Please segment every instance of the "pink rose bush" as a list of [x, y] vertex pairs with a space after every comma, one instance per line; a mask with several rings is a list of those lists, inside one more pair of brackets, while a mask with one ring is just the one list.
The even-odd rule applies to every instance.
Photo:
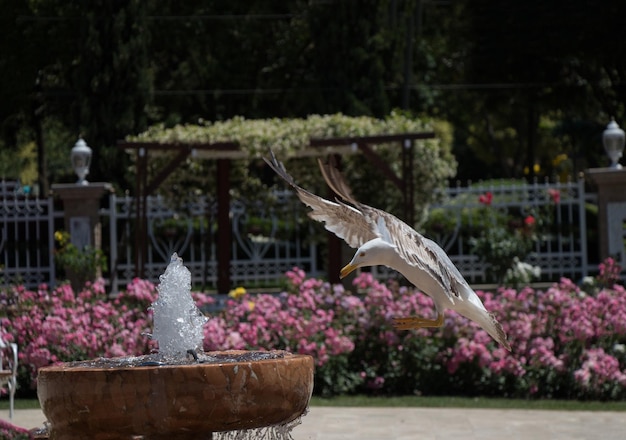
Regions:
[[0, 318], [0, 325], [19, 345], [20, 386], [34, 389], [38, 368], [60, 362], [94, 358], [102, 356], [109, 357], [144, 353], [150, 349], [149, 333], [151, 328], [151, 321], [147, 309], [156, 296], [156, 289], [151, 283], [137, 279], [114, 300], [110, 300], [105, 292], [104, 280], [100, 279], [92, 283], [87, 283], [81, 292], [75, 293], [69, 284], [63, 284], [52, 290], [42, 284], [37, 291], [30, 291], [18, 286], [7, 292], [0, 294], [4, 301], [9, 304], [7, 316]]
[[[602, 288], [594, 295], [587, 294], [567, 278], [543, 291], [527, 287], [519, 290], [501, 288], [495, 293], [478, 292], [486, 307], [498, 316], [511, 342], [514, 351], [509, 353], [484, 338], [484, 332], [472, 323], [466, 322], [460, 317], [454, 319], [455, 330], [472, 329], [472, 334], [460, 337], [453, 346], [447, 347], [440, 358], [448, 370], [465, 389], [471, 389], [472, 383], [481, 385], [477, 388], [482, 394], [574, 398], [617, 398], [626, 396], [626, 353], [623, 345], [626, 340], [626, 293], [623, 286], [617, 284]], [[598, 282], [604, 284], [606, 276], [601, 265]], [[615, 262], [608, 262], [607, 267], [613, 267]]]
[[[509, 336], [513, 351], [509, 352], [498, 345], [478, 326], [453, 312], [447, 312], [443, 328], [396, 331], [392, 325], [393, 318], [400, 316], [434, 316], [433, 304], [429, 297], [394, 280], [382, 284], [366, 272], [356, 277], [351, 290], [309, 277], [301, 269], [295, 268], [286, 274], [287, 287], [281, 294], [250, 294], [242, 287], [225, 300], [224, 307], [213, 313], [205, 327], [204, 350], [245, 349], [281, 349], [313, 356], [316, 364], [315, 393], [323, 395], [342, 393], [490, 395], [517, 397], [619, 399], [626, 398], [626, 291], [617, 281], [620, 271], [613, 260], [606, 260], [591, 288], [584, 290], [566, 278], [544, 290], [501, 288], [494, 292], [478, 292], [486, 307], [496, 315]], [[8, 304], [6, 315], [0, 325], [20, 344], [21, 384], [24, 389], [32, 386], [38, 367], [58, 362], [90, 358], [145, 354], [155, 348], [149, 338], [152, 322], [148, 308], [157, 295], [154, 284], [136, 278], [116, 299], [107, 299], [102, 281], [86, 285], [82, 292], [74, 293], [67, 284], [51, 290], [44, 285], [34, 293], [18, 286], [7, 292], [0, 292], [0, 302]], [[194, 292], [198, 306], [215, 309], [214, 296]]]
[[29, 440], [33, 438], [33, 437], [27, 429], [14, 425], [7, 421], [0, 419], [0, 439], [5, 440]]

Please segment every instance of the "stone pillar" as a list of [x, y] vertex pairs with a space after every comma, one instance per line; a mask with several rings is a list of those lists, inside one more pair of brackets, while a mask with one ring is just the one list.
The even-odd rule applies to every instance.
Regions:
[[626, 249], [624, 249], [624, 241], [626, 214], [626, 169], [604, 168], [596, 168], [587, 170], [587, 173], [598, 188], [598, 223], [600, 239], [600, 259], [610, 257], [617, 258], [622, 266], [626, 265]]
[[83, 249], [86, 245], [97, 250], [101, 249], [102, 241], [101, 224], [99, 215], [100, 201], [103, 195], [108, 192], [112, 192], [113, 189], [111, 183], [101, 183], [98, 182], [85, 185], [69, 184], [52, 184], [52, 190], [53, 194], [58, 195], [62, 199], [64, 210], [64, 228], [70, 235], [71, 243], [79, 249]]

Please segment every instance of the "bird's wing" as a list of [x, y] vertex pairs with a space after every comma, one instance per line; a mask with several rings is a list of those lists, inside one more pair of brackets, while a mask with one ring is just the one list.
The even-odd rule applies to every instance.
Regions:
[[313, 209], [309, 216], [316, 220], [324, 222], [326, 228], [355, 248], [374, 238], [380, 237], [394, 246], [399, 254], [409, 265], [419, 268], [435, 279], [452, 302], [460, 297], [459, 288], [467, 283], [447, 255], [435, 242], [426, 238], [396, 217], [386, 212], [358, 202], [353, 196], [350, 187], [336, 167], [318, 161], [325, 180], [332, 190], [340, 197], [355, 206], [350, 206], [340, 201], [332, 202], [309, 192], [298, 186], [282, 165], [275, 157], [271, 150], [271, 160], [265, 159], [272, 169], [296, 190], [301, 201]]
[[326, 182], [334, 192], [361, 212], [376, 226], [377, 235], [394, 246], [399, 255], [410, 265], [418, 268], [427, 273], [440, 284], [442, 291], [447, 293], [450, 300], [454, 302], [454, 297], [458, 298], [460, 294], [457, 287], [461, 284], [466, 284], [465, 280], [443, 249], [433, 241], [426, 238], [401, 220], [389, 213], [364, 204], [355, 199], [348, 184], [333, 162], [325, 164], [318, 158], [318, 164]]
[[461, 290], [468, 284], [443, 249], [436, 243], [420, 234], [404, 222], [393, 215], [384, 211], [361, 204], [356, 207], [367, 217], [376, 217], [380, 236], [395, 246], [397, 253], [410, 265], [416, 267], [429, 274], [440, 286], [452, 302], [461, 297]]
[[264, 158], [265, 162], [282, 178], [291, 186], [295, 189], [296, 193], [301, 201], [313, 210], [308, 214], [313, 220], [323, 222], [326, 229], [345, 241], [350, 247], [357, 248], [366, 242], [371, 240], [377, 237], [376, 225], [371, 223], [370, 219], [357, 209], [339, 201], [333, 202], [316, 195], [298, 186], [292, 177], [287, 172], [283, 164], [278, 160], [270, 149], [271, 159]]
[[459, 296], [457, 286], [467, 283], [451, 261], [446, 253], [433, 241], [424, 237], [408, 225], [393, 215], [383, 211], [358, 202], [352, 194], [350, 187], [341, 173], [332, 162], [327, 165], [318, 159], [319, 166], [325, 180], [331, 189], [344, 200], [348, 202], [370, 219], [370, 223], [376, 224], [377, 235], [393, 245], [401, 257], [409, 264], [429, 273], [441, 286], [442, 290], [455, 297]]
[[344, 200], [356, 206], [360, 203], [353, 197], [351, 188], [345, 180], [345, 179], [332, 160], [333, 156], [331, 156], [331, 163], [325, 163], [320, 159], [317, 160], [324, 179], [330, 188], [339, 196]]

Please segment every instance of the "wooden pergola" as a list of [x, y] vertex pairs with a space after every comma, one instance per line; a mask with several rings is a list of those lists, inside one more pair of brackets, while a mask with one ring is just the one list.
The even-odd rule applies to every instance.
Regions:
[[[137, 170], [136, 183], [136, 197], [137, 203], [135, 215], [136, 226], [135, 243], [135, 275], [141, 277], [145, 276], [145, 268], [147, 248], [147, 199], [180, 164], [190, 157], [205, 159], [216, 160], [217, 168], [216, 174], [218, 211], [217, 260], [218, 258], [217, 288], [219, 293], [226, 293], [232, 288], [230, 274], [232, 230], [230, 218], [230, 172], [232, 160], [241, 160], [250, 158], [247, 152], [241, 150], [237, 142], [198, 143], [194, 142], [161, 143], [149, 141], [119, 141], [118, 147], [136, 155]], [[403, 194], [404, 220], [411, 224], [414, 220], [414, 198], [413, 169], [414, 141], [419, 140], [431, 139], [435, 137], [434, 132], [422, 132], [358, 137], [310, 139], [309, 147], [297, 153], [295, 157], [334, 155], [338, 165], [343, 155], [360, 152], [382, 172]], [[370, 146], [380, 144], [399, 144], [402, 149], [402, 173], [399, 177], [393, 170]], [[329, 250], [328, 273], [329, 281], [335, 283], [339, 282], [339, 272], [343, 263], [341, 255], [341, 241], [329, 232]], [[147, 167], [151, 155], [163, 154], [167, 152], [176, 152], [174, 158], [161, 169], [152, 180], [148, 182]]]

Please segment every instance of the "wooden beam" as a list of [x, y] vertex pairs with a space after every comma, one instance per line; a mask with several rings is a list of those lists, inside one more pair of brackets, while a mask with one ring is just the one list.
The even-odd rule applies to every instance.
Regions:
[[181, 149], [177, 155], [170, 161], [168, 163], [146, 187], [144, 191], [146, 196], [152, 194], [171, 173], [191, 154], [191, 149]]
[[[231, 289], [230, 269], [232, 230], [230, 219], [230, 158], [232, 153], [239, 150], [239, 145], [235, 142], [196, 143], [174, 142], [167, 143], [134, 141], [117, 141], [118, 148], [137, 151], [137, 192], [138, 204], [137, 208], [136, 273], [143, 274], [145, 262], [146, 231], [146, 197], [157, 189], [160, 184], [185, 160], [193, 150], [216, 152], [213, 158], [217, 160], [218, 224], [217, 252], [218, 258], [218, 278], [217, 285], [219, 293], [226, 293]], [[398, 177], [395, 173], [368, 144], [400, 143], [403, 149], [405, 141], [411, 141], [436, 138], [434, 132], [424, 132], [358, 137], [348, 137], [317, 139], [310, 139], [309, 144], [314, 150], [319, 147], [355, 146], [403, 192], [405, 204], [405, 214], [411, 217], [413, 199], [412, 194], [412, 182], [407, 186], [406, 178], [412, 178], [410, 167], [411, 161], [407, 163], [404, 157], [402, 178]], [[179, 151], [174, 159], [165, 166], [148, 185], [147, 180], [147, 157], [149, 152], [167, 151]], [[341, 242], [333, 236], [329, 241], [329, 279], [333, 282], [338, 282], [339, 270], [341, 266]], [[219, 154], [220, 150], [225, 153], [222, 158]]]
[[402, 191], [404, 188], [404, 183], [402, 179], [398, 177], [388, 164], [374, 151], [365, 143], [358, 143], [358, 147], [370, 162], [372, 162], [378, 170], [379, 170], [396, 186]]
[[198, 143], [175, 142], [167, 143], [152, 142], [132, 141], [117, 141], [117, 147], [123, 149], [138, 149], [143, 148], [147, 150], [157, 150], [166, 151], [171, 150], [190, 149], [220, 151], [234, 151], [239, 149], [239, 145], [235, 142], [230, 142]]
[[[342, 266], [342, 240], [338, 238], [335, 234], [328, 232], [327, 235], [328, 257], [328, 264], [327, 268], [328, 272], [328, 281], [333, 284], [338, 284], [341, 282], [340, 273]], [[341, 171], [341, 156], [337, 154], [333, 155], [334, 165]], [[330, 188], [328, 190], [330, 195], [329, 199], [333, 200], [339, 196]]]
[[414, 197], [414, 178], [413, 174], [414, 158], [414, 145], [412, 141], [408, 141], [408, 143], [404, 144], [402, 150], [402, 180], [404, 183], [403, 193], [404, 211], [404, 220], [411, 226], [413, 226], [415, 214]]
[[135, 234], [135, 275], [141, 278], [145, 278], [145, 265], [147, 249], [147, 202], [145, 193], [145, 189], [147, 181], [147, 153], [141, 150], [137, 150], [137, 172], [136, 189], [137, 193], [135, 198], [136, 204], [136, 211], [135, 215], [136, 219], [135, 225], [136, 229]]
[[[147, 253], [147, 197], [157, 189], [162, 183], [194, 150], [231, 152], [239, 149], [238, 143], [233, 142], [191, 143], [175, 142], [171, 143], [118, 141], [117, 146], [122, 149], [136, 151], [137, 159], [136, 194], [136, 208], [135, 223], [136, 227], [135, 242], [135, 275], [144, 278]], [[227, 228], [222, 223], [218, 243], [218, 257], [221, 249], [222, 256], [217, 263], [228, 267], [218, 267], [218, 287], [230, 285], [230, 244], [231, 236], [229, 216], [230, 203], [229, 194], [229, 160], [220, 168], [220, 159], [218, 159], [218, 186], [224, 193], [218, 209], [218, 221], [226, 222]], [[178, 151], [177, 155], [160, 171], [150, 183], [147, 182], [147, 166], [149, 154], [161, 151], [166, 152]], [[225, 181], [221, 176], [220, 172], [225, 175]], [[224, 263], [225, 253], [228, 259]], [[220, 181], [226, 182], [220, 186]]]
[[358, 137], [322, 138], [312, 138], [309, 144], [313, 147], [318, 147], [348, 145], [361, 143], [372, 144], [377, 144], [399, 142], [406, 140], [418, 140], [431, 139], [435, 138], [435, 132], [424, 132], [420, 133], [411, 133], [388, 135], [381, 135]]
[[217, 287], [218, 293], [228, 293], [231, 288], [230, 267], [231, 262], [232, 228], [230, 216], [230, 160], [226, 159], [217, 159], [217, 172], [216, 176], [217, 180], [218, 214], [217, 256], [218, 260]]

